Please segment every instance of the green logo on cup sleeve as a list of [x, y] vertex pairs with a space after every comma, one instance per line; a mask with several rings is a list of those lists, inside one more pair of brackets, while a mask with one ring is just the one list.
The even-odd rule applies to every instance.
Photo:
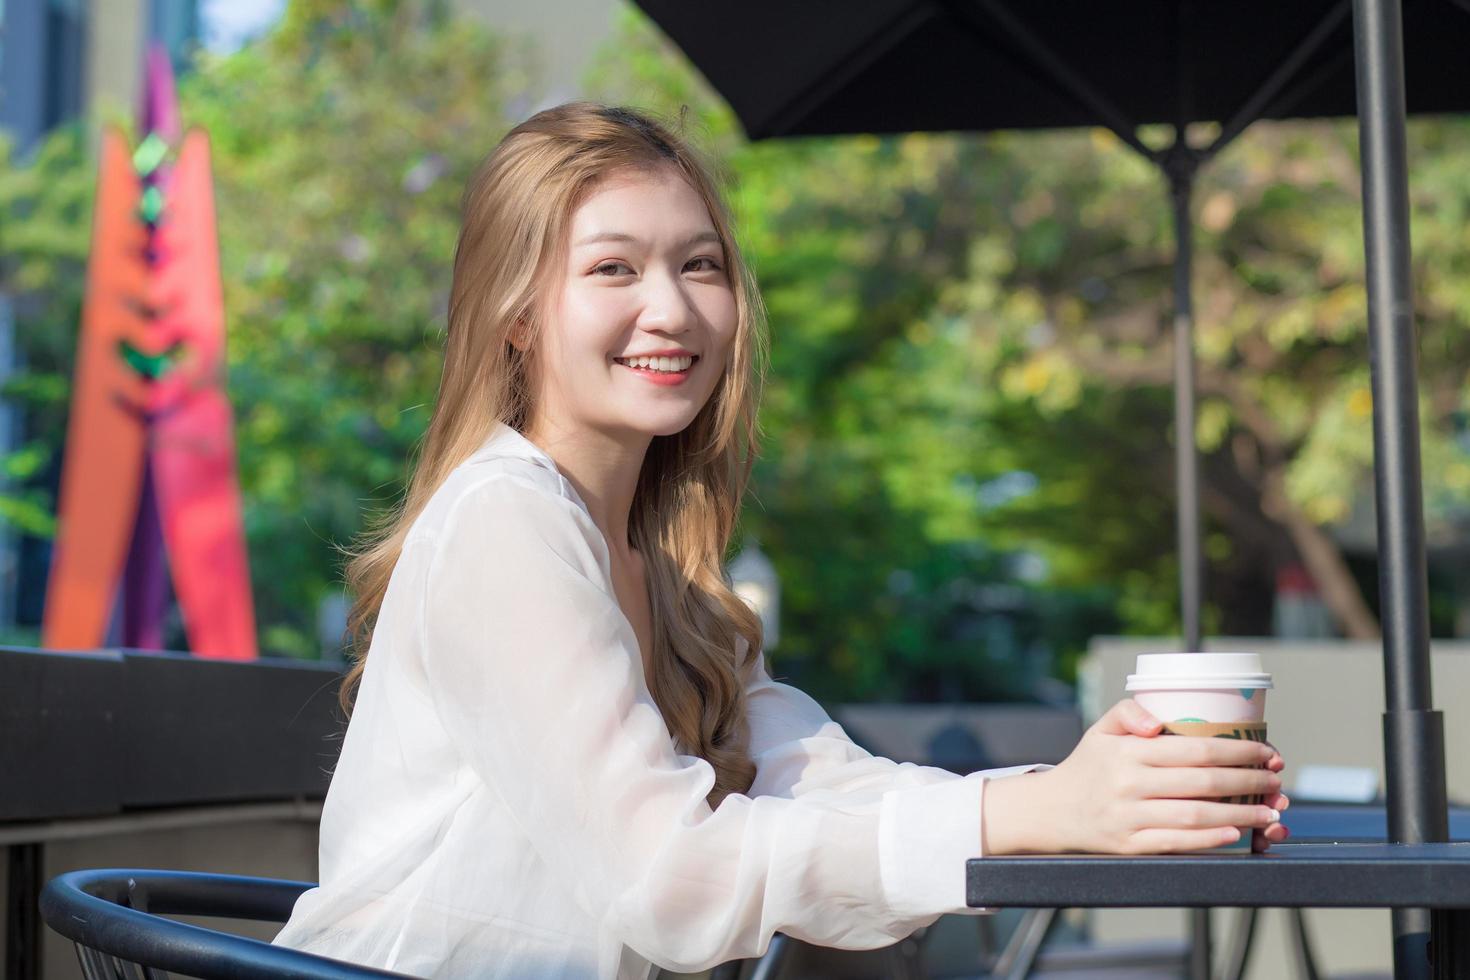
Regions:
[[1196, 719], [1180, 719], [1165, 724], [1164, 730], [1166, 734], [1224, 738], [1262, 742], [1266, 742], [1266, 724], [1262, 722], [1239, 722], [1211, 723]]

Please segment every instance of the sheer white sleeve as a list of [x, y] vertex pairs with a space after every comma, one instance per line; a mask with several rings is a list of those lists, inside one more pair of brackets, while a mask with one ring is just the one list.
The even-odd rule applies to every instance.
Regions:
[[[761, 657], [752, 665], [747, 692], [751, 730], [751, 749], [758, 773], [750, 794], [767, 794], [812, 801], [832, 800], [852, 804], [865, 799], [879, 801], [883, 833], [891, 836], [879, 840], [885, 879], [897, 889], [917, 895], [953, 894], [964, 886], [949, 875], [969, 857], [981, 856], [977, 845], [974, 853], [959, 854], [980, 832], [976, 809], [936, 803], [946, 795], [968, 800], [972, 792], [983, 792], [984, 781], [1052, 768], [1041, 764], [992, 769], [961, 776], [948, 770], [875, 756], [856, 744], [816, 701], [798, 689], [772, 680]], [[935, 851], [920, 862], [910, 857], [915, 840], [928, 838], [936, 848], [952, 841], [953, 851]], [[919, 787], [938, 787], [949, 783], [949, 791], [908, 792]], [[953, 912], [981, 914], [993, 909], [952, 908]]]
[[762, 953], [775, 931], [845, 949], [884, 946], [943, 913], [964, 910], [964, 860], [979, 855], [982, 774], [966, 778], [873, 758], [851, 743], [809, 698], [766, 678], [752, 690], [753, 745], [761, 775], [751, 795], [731, 795], [713, 812], [704, 800], [715, 779], [708, 762], [678, 753], [645, 684], [637, 642], [612, 593], [602, 536], [576, 503], [517, 477], [499, 473], [462, 492], [441, 528], [424, 586], [423, 665], [435, 711], [475, 772], [498, 794], [543, 862], [608, 934], [660, 966], [687, 972]]
[[[750, 748], [759, 772], [750, 794], [807, 797], [817, 794], [836, 794], [851, 799], [866, 794], [879, 795], [897, 789], [941, 783], [963, 778], [948, 770], [875, 756], [856, 744], [816, 701], [798, 689], [772, 679], [761, 657], [750, 667], [747, 688], [751, 734]], [[987, 770], [969, 778], [994, 778], [1050, 768], [1045, 765], [1030, 765]]]

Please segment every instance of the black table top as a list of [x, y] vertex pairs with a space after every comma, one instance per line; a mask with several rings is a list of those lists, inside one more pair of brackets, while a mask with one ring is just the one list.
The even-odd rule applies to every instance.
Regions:
[[967, 861], [967, 903], [972, 907], [1422, 907], [1470, 909], [1470, 842], [1413, 845], [1370, 843], [1279, 844], [1265, 854], [1122, 857], [1102, 856], [1030, 856], [981, 858]]

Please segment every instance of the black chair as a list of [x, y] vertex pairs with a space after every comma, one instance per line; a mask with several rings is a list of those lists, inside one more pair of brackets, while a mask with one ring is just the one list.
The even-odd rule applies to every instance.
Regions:
[[[68, 872], [50, 880], [41, 893], [40, 910], [46, 925], [74, 942], [86, 980], [168, 980], [170, 973], [207, 980], [358, 980], [406, 975], [351, 964], [169, 919], [165, 915], [183, 915], [285, 923], [301, 893], [314, 886], [305, 882], [180, 871], [99, 869]], [[732, 978], [748, 968], [752, 980], [774, 980], [787, 946], [787, 936], [776, 935], [766, 955], [757, 960], [732, 962], [716, 969], [717, 975]]]
[[40, 899], [40, 913], [48, 926], [74, 942], [86, 980], [167, 980], [170, 973], [210, 980], [278, 980], [285, 978], [345, 980], [404, 976], [343, 962], [168, 919], [165, 915], [185, 915], [285, 923], [298, 896], [313, 885], [294, 881], [172, 871], [99, 869], [76, 871], [57, 876], [44, 887]]

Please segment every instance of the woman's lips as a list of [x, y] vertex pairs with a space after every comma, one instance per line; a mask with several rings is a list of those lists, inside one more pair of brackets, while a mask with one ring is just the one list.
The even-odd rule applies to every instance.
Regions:
[[624, 368], [652, 383], [664, 386], [676, 386], [684, 382], [691, 374], [693, 365], [688, 369], [681, 371], [659, 371], [647, 368], [635, 367], [617, 362]]
[[664, 386], [676, 386], [684, 382], [691, 374], [693, 366], [699, 362], [699, 355], [690, 355], [682, 351], [672, 352], [640, 355], [632, 360], [641, 360], [647, 358], [678, 358], [689, 357], [691, 361], [690, 366], [682, 370], [660, 370], [654, 367], [634, 366], [622, 358], [614, 358], [615, 363], [631, 371], [650, 382]]

